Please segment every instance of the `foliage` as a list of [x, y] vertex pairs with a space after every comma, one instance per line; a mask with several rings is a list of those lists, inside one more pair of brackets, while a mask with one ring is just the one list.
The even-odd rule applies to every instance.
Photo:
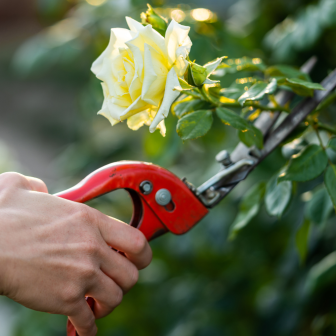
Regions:
[[[181, 237], [166, 235], [153, 242], [154, 259], [149, 268], [141, 272], [139, 284], [124, 298], [124, 302], [108, 317], [98, 321], [99, 335], [164, 335], [171, 336], [264, 335], [331, 336], [336, 334], [335, 314], [336, 248], [335, 210], [331, 207], [336, 204], [335, 185], [336, 144], [331, 136], [336, 134], [336, 107], [332, 94], [300, 127], [284, 144], [269, 157], [192, 231]], [[158, 1], [151, 4], [156, 14], [164, 17], [183, 12], [186, 18], [180, 23], [192, 26], [190, 36], [193, 43], [190, 56], [194, 68], [202, 70], [209, 60], [216, 60], [223, 55], [228, 55], [211, 75], [206, 74], [206, 79], [221, 81], [209, 84], [199, 83], [192, 72], [181, 82], [182, 94], [172, 107], [173, 114], [167, 118], [167, 137], [163, 138], [157, 133], [126, 131], [125, 124], [113, 129], [95, 114], [102, 100], [99, 84], [89, 73], [91, 62], [106, 48], [110, 27], [123, 27], [125, 14], [137, 18], [146, 6], [144, 1], [107, 1], [100, 6], [92, 6], [83, 1], [73, 6], [67, 15], [24, 43], [17, 51], [11, 63], [17, 74], [38, 81], [49, 81], [77, 92], [76, 122], [72, 126], [71, 138], [59, 131], [58, 138], [66, 137], [69, 143], [52, 165], [66, 177], [49, 189], [55, 191], [71, 186], [96, 168], [114, 161], [126, 159], [149, 161], [168, 168], [179, 176], [185, 176], [197, 186], [219, 169], [213, 158], [223, 148], [232, 149], [239, 141], [262, 148], [262, 136], [252, 124], [261, 111], [281, 111], [286, 116], [303, 97], [309, 96], [329, 70], [336, 67], [336, 50], [335, 46], [336, 30], [333, 25], [333, 1], [322, 0], [311, 4], [303, 0], [295, 2], [238, 0], [225, 14], [226, 20], [222, 22], [220, 11], [203, 21], [195, 21], [191, 7], [167, 3], [160, 7]], [[30, 311], [6, 301], [18, 317], [15, 327], [15, 336], [42, 335], [63, 335], [65, 318]], [[129, 220], [131, 204], [126, 195], [116, 192], [88, 203], [101, 211], [125, 221]], [[310, 77], [297, 69], [309, 56], [318, 54], [320, 61]], [[289, 90], [296, 94], [289, 105], [279, 106], [274, 97], [278, 90]], [[50, 18], [40, 7], [40, 16]], [[277, 179], [285, 171], [286, 180]], [[267, 31], [266, 48], [262, 43]], [[44, 140], [52, 136], [44, 132]], [[57, 1], [68, 5], [69, 1]], [[205, 122], [197, 123], [198, 117]]]

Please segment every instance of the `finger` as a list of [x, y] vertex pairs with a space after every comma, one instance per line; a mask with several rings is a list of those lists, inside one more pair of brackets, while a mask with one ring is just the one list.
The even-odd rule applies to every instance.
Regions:
[[36, 191], [48, 193], [48, 190], [45, 184], [42, 180], [32, 177], [27, 177], [21, 174], [14, 172], [9, 172], [1, 174], [0, 175], [0, 185], [4, 185], [14, 187]]
[[27, 179], [29, 184], [31, 188], [31, 190], [46, 193], [48, 193], [48, 189], [45, 183], [41, 180], [37, 178], [26, 176], [26, 180]]
[[101, 270], [117, 284], [122, 289], [124, 293], [128, 292], [136, 283], [138, 281], [139, 273], [137, 268], [131, 261], [126, 258], [121, 254], [113, 250], [106, 245], [106, 248], [102, 248], [101, 265]]
[[124, 252], [129, 260], [135, 264], [140, 269], [148, 266], [152, 258], [152, 251], [144, 235], [137, 229], [117, 220], [103, 214], [97, 211], [97, 217], [99, 229], [104, 240], [111, 246], [117, 250]]
[[84, 297], [77, 306], [76, 304], [75, 312], [71, 315], [70, 314], [69, 318], [76, 330], [79, 336], [95, 336], [97, 332], [97, 328], [95, 322], [95, 317], [93, 312], [87, 303]]
[[111, 313], [121, 302], [123, 297], [123, 292], [121, 288], [110, 278], [102, 272], [99, 277], [97, 281], [87, 295], [94, 298], [95, 301], [94, 306], [94, 314], [97, 319], [104, 317]]

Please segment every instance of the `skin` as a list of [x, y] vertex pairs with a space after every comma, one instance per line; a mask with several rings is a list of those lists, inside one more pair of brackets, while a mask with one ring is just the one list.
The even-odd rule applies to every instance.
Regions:
[[[14, 173], [5, 173], [0, 175], [0, 293], [31, 309], [50, 313], [68, 315], [80, 336], [92, 336], [97, 334], [95, 319], [104, 317], [110, 313], [121, 303], [123, 296], [138, 281], [138, 270], [147, 266], [151, 261], [152, 253], [149, 245], [144, 236], [140, 231], [85, 205], [62, 199], [49, 194], [46, 186], [42, 180]], [[85, 302], [85, 296], [93, 297], [95, 301], [94, 313]], [[125, 253], [126, 257], [111, 249], [110, 246]]]

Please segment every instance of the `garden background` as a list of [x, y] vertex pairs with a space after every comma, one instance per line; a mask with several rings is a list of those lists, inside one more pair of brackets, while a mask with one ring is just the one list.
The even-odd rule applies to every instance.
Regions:
[[[233, 149], [237, 140], [234, 130], [219, 123], [203, 138], [182, 143], [175, 131], [177, 119], [170, 115], [167, 120], [167, 135], [164, 139], [157, 131], [151, 135], [146, 126], [134, 133], [123, 123], [112, 128], [106, 119], [96, 115], [102, 102], [100, 83], [89, 70], [92, 63], [107, 45], [110, 27], [126, 27], [125, 15], [140, 20], [140, 13], [146, 10], [146, 1], [138, 0], [1, 0], [0, 5], [0, 172], [12, 170], [41, 178], [47, 183], [51, 193], [70, 187], [94, 170], [108, 163], [125, 159], [149, 161], [160, 165], [198, 185], [219, 169], [214, 157], [221, 149]], [[175, 336], [289, 336], [327, 336], [336, 334], [336, 269], [329, 269], [324, 280], [307, 292], [312, 267], [336, 249], [336, 223], [334, 214], [311, 227], [307, 260], [301, 265], [295, 245], [295, 236], [308, 208], [312, 189], [321, 182], [321, 178], [299, 185], [294, 191], [290, 207], [280, 219], [270, 217], [264, 209], [242, 230], [234, 241], [228, 241], [228, 232], [238, 210], [239, 201], [253, 183], [269, 179], [286, 162], [279, 149], [267, 159], [193, 230], [185, 236], [164, 235], [152, 243], [154, 254], [153, 263], [140, 274], [140, 280], [111, 316], [98, 321], [99, 336], [130, 336], [154, 335]], [[149, 3], [162, 14], [191, 27], [190, 37], [193, 43], [190, 58], [201, 64], [223, 55], [235, 58], [246, 56], [263, 58], [268, 64], [283, 63], [299, 66], [314, 54], [320, 60], [310, 76], [317, 83], [336, 66], [336, 0], [274, 0], [199, 0], [179, 2], [156, 0]], [[65, 336], [65, 317], [31, 311], [5, 298], [0, 296], [0, 336]], [[125, 192], [119, 191], [89, 203], [107, 214], [126, 221], [131, 218], [131, 202]], [[237, 74], [229, 74], [222, 78], [222, 85], [231, 83]], [[193, 10], [206, 6], [208, 10]]]

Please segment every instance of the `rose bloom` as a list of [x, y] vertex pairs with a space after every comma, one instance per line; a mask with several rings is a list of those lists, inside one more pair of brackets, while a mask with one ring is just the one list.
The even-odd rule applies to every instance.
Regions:
[[184, 26], [172, 20], [168, 27], [164, 38], [149, 25], [145, 26], [131, 18], [126, 17], [127, 23], [130, 29], [115, 28], [111, 30], [110, 40], [106, 49], [93, 64], [91, 70], [102, 82], [104, 100], [102, 108], [98, 113], [104, 116], [111, 122], [112, 126], [119, 122], [127, 119], [127, 125], [135, 131], [145, 124], [150, 126], [150, 132], [154, 132], [158, 128], [163, 136], [165, 133], [164, 118], [168, 115], [171, 105], [180, 93], [173, 88], [180, 86], [178, 76], [183, 76], [188, 64], [186, 60], [192, 44], [188, 35], [190, 27]]

